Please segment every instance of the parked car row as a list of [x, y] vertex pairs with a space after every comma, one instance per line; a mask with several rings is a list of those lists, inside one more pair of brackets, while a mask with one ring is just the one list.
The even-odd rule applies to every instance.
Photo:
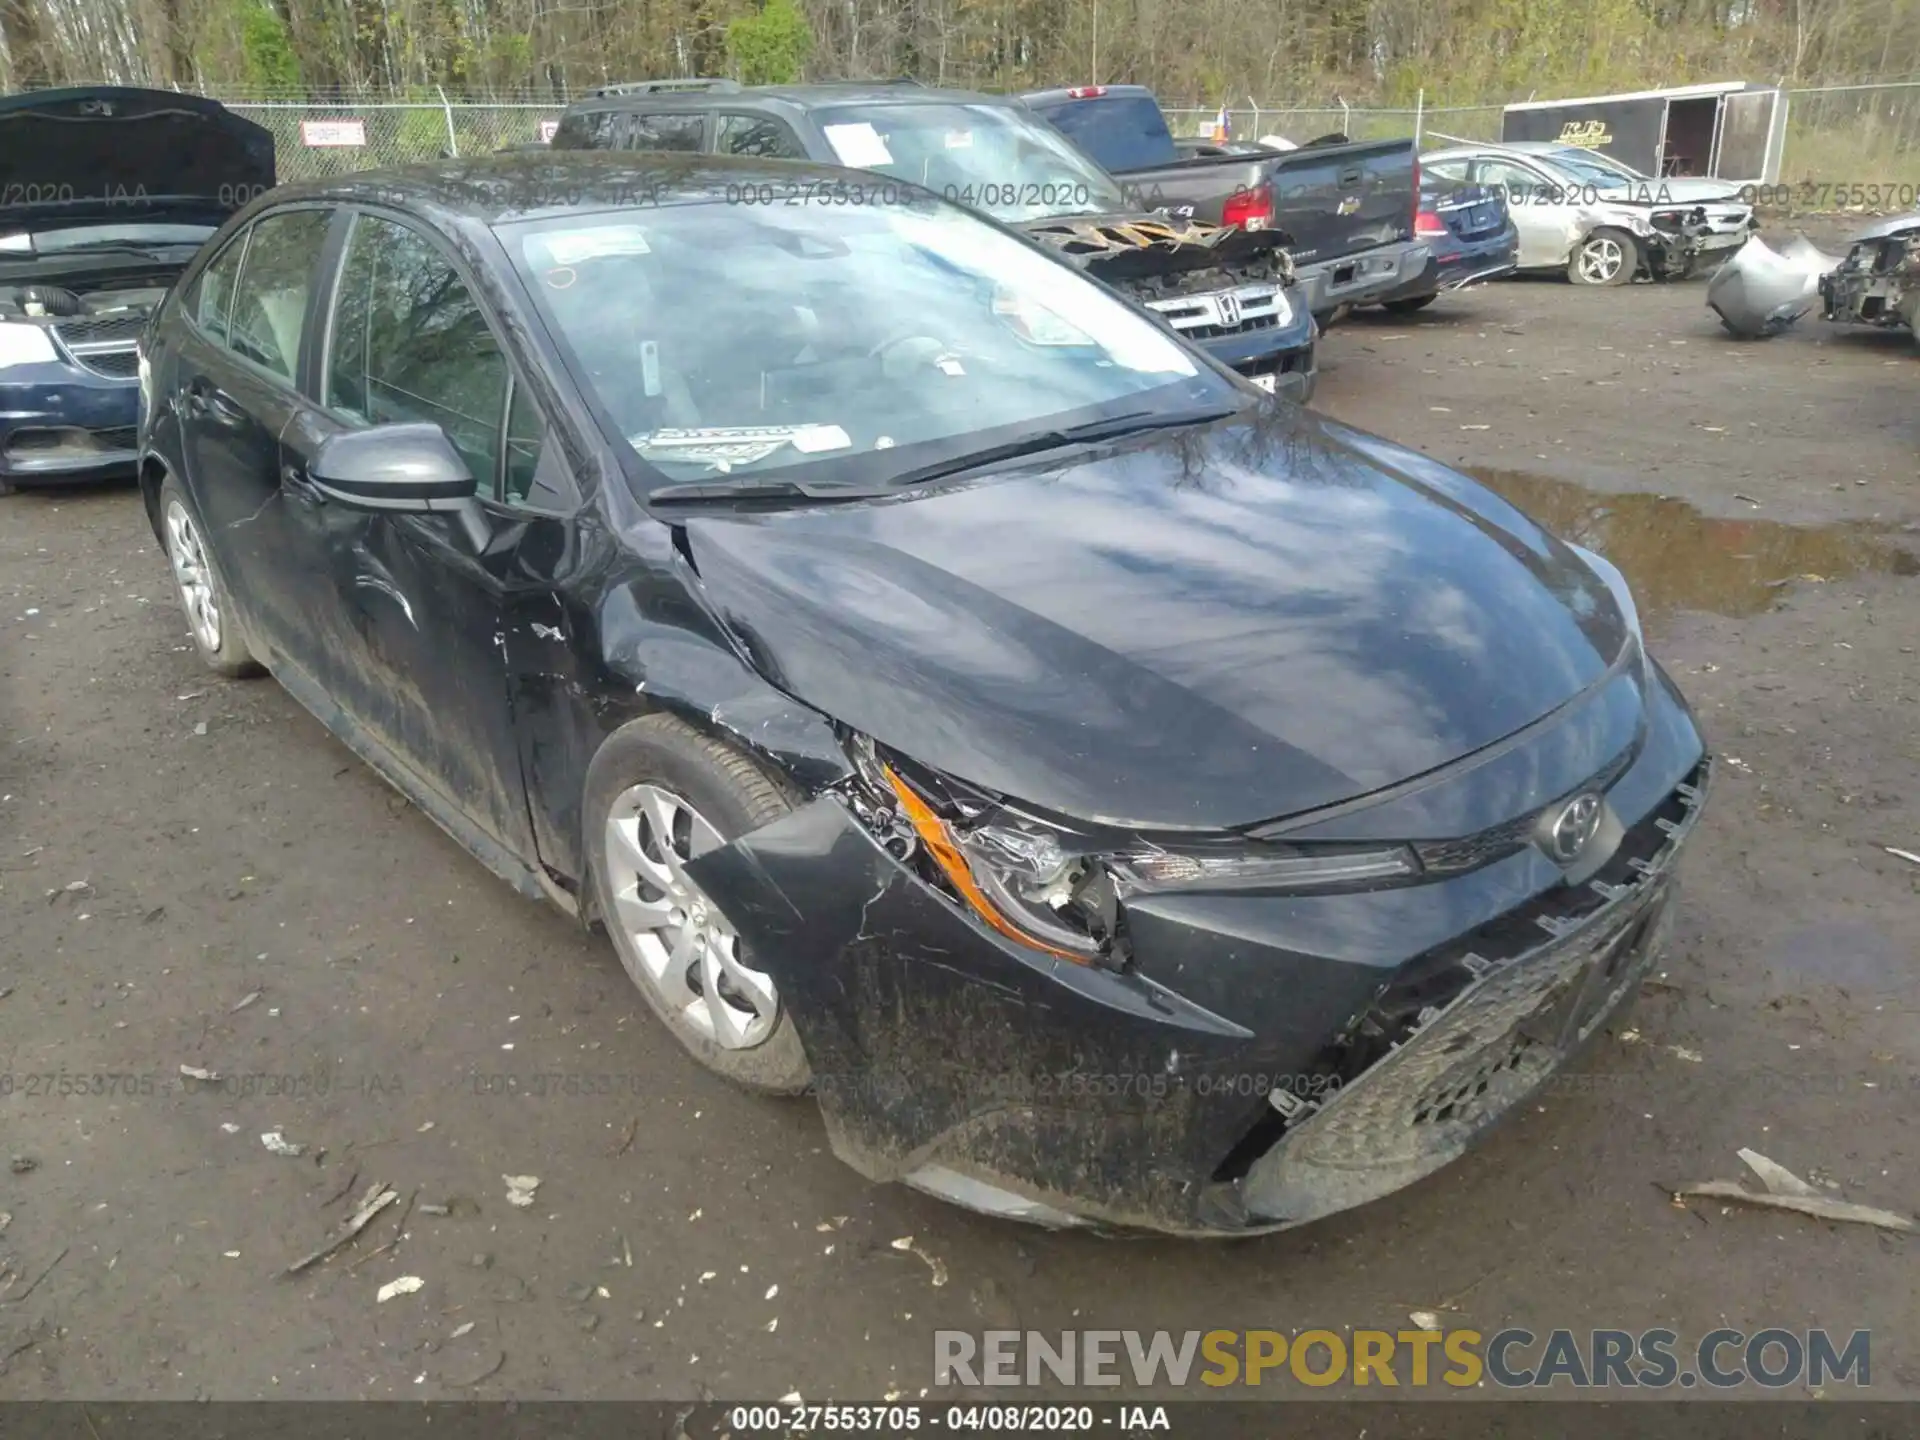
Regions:
[[[1020, 103], [909, 87], [748, 90], [624, 88], [574, 107], [556, 147], [285, 186], [242, 199], [189, 258], [166, 250], [135, 356], [139, 490], [201, 659], [224, 677], [264, 671], [503, 881], [604, 933], [642, 999], [694, 1060], [751, 1089], [816, 1095], [835, 1152], [867, 1176], [1036, 1222], [1223, 1237], [1291, 1227], [1390, 1193], [1445, 1164], [1536, 1091], [1631, 1000], [1669, 933], [1676, 867], [1704, 808], [1712, 764], [1686, 701], [1646, 649], [1627, 582], [1605, 558], [1558, 540], [1462, 473], [1249, 384], [1263, 372], [1223, 343], [1312, 318], [1272, 229], [1131, 211], [1105, 172]], [[1497, 269], [1509, 223], [1496, 191], [1419, 182], [1388, 152], [1327, 146], [1295, 173], [1401, 193], [1422, 261], [1369, 298], [1404, 306]], [[174, 109], [213, 153], [250, 154], [247, 122], [200, 103]], [[1185, 304], [1271, 299], [1270, 324], [1183, 323]], [[130, 111], [77, 111], [104, 128]]]

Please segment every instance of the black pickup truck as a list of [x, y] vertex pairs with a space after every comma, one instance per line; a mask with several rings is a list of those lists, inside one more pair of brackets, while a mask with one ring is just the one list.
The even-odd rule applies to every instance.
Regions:
[[[823, 162], [912, 183], [1004, 223], [1145, 308], [1182, 336], [1264, 388], [1306, 403], [1315, 389], [1317, 328], [1279, 233], [1176, 217], [1131, 204], [1122, 186], [1016, 99], [912, 84], [819, 84], [748, 88], [726, 79], [633, 82], [609, 86], [567, 107], [551, 144], [557, 149], [607, 148], [730, 154]], [[741, 197], [744, 202], [783, 206], [815, 197], [769, 192]]]
[[1412, 139], [1341, 143], [1312, 142], [1290, 152], [1235, 144], [1216, 154], [1182, 152], [1152, 92], [1141, 85], [1112, 85], [1036, 91], [1021, 99], [1120, 181], [1141, 208], [1160, 208], [1206, 222], [1282, 230], [1287, 235], [1298, 281], [1321, 323], [1340, 307], [1374, 304], [1422, 274], [1429, 257], [1428, 246], [1414, 235], [1419, 182], [1417, 153]]

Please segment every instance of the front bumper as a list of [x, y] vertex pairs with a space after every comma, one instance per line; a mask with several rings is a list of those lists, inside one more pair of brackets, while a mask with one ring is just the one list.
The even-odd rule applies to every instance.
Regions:
[[1745, 221], [1737, 223], [1689, 223], [1676, 232], [1654, 228], [1642, 238], [1649, 273], [1657, 280], [1683, 279], [1721, 262], [1736, 252], [1759, 228], [1758, 219], [1749, 215]]
[[1135, 963], [1122, 972], [1071, 963], [1002, 939], [887, 853], [833, 793], [691, 864], [690, 873], [727, 911], [794, 1017], [835, 1153], [873, 1180], [901, 1180], [982, 1210], [1045, 1222], [1223, 1237], [1290, 1227], [1384, 1195], [1444, 1165], [1539, 1085], [1632, 996], [1663, 941], [1675, 864], [1704, 802], [1706, 759], [1690, 717], [1662, 680], [1640, 749], [1606, 789], [1626, 833], [1606, 870], [1577, 887], [1532, 846], [1418, 886], [1324, 895], [1159, 895], [1126, 902]]
[[1453, 241], [1435, 241], [1426, 265], [1418, 275], [1380, 297], [1378, 303], [1417, 299], [1512, 274], [1516, 268], [1518, 232], [1510, 223], [1505, 231], [1488, 239], [1471, 242]]
[[0, 375], [0, 480], [22, 485], [81, 483], [131, 477], [137, 468], [138, 384], [134, 378], [103, 377], [60, 360], [6, 368]]
[[1384, 295], [1421, 275], [1431, 255], [1426, 242], [1404, 242], [1380, 246], [1350, 257], [1304, 265], [1295, 265], [1296, 282], [1314, 317], [1328, 317], [1341, 306], [1361, 306], [1377, 303]]

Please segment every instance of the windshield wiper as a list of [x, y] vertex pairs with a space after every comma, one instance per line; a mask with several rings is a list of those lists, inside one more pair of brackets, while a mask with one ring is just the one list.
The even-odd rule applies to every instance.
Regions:
[[1237, 407], [1215, 407], [1175, 412], [1137, 411], [1066, 427], [1052, 429], [904, 472], [892, 478], [892, 485], [899, 486], [922, 483], [1028, 455], [1160, 429], [1179, 428], [1220, 420], [1239, 412]]
[[769, 479], [732, 481], [724, 480], [677, 482], [659, 486], [648, 492], [648, 499], [658, 501], [799, 499], [818, 500], [869, 498], [885, 493], [884, 490], [840, 485], [810, 485], [788, 479]]

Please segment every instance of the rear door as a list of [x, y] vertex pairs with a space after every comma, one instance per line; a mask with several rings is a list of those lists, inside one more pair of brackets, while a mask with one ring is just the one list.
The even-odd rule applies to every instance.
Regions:
[[565, 514], [573, 508], [573, 485], [531, 394], [518, 385], [498, 324], [450, 250], [425, 228], [397, 216], [362, 210], [353, 216], [327, 301], [327, 328], [300, 416], [287, 434], [289, 468], [304, 483], [319, 444], [339, 430], [418, 420], [439, 424], [478, 482], [482, 521], [470, 529], [457, 515], [365, 512], [311, 495], [299, 513], [301, 551], [329, 575], [319, 623], [330, 633], [332, 660], [323, 657], [311, 678], [350, 723], [407, 772], [407, 778], [457, 811], [486, 840], [529, 862], [535, 858], [508, 687], [509, 604], [558, 628], [550, 575], [565, 547]]
[[179, 355], [176, 388], [182, 415], [183, 458], [213, 552], [248, 630], [274, 658], [302, 653], [307, 646], [305, 591], [313, 578], [301, 572], [298, 553], [290, 551], [282, 489], [283, 459], [280, 438], [299, 404], [296, 382], [313, 283], [325, 241], [329, 212], [317, 207], [272, 212], [258, 219], [204, 270], [183, 306], [189, 321]]
[[1518, 264], [1523, 267], [1550, 267], [1565, 264], [1580, 234], [1581, 226], [1577, 211], [1582, 194], [1532, 168], [1502, 156], [1479, 156], [1474, 163], [1472, 181], [1501, 190], [1518, 235]]

